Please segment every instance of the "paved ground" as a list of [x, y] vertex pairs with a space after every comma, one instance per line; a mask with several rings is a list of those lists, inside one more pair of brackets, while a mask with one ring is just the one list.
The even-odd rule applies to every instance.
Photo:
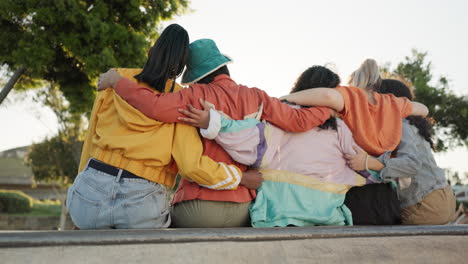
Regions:
[[287, 263], [468, 263], [468, 226], [441, 226], [400, 227], [344, 227], [280, 228], [254, 229], [250, 228], [230, 229], [188, 229], [164, 230], [91, 231], [21, 232], [0, 232], [0, 263], [6, 263], [129, 263]]

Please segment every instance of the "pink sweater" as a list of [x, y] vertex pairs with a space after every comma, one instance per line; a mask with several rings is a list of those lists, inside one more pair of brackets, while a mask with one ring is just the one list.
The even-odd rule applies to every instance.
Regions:
[[314, 128], [306, 132], [296, 133], [287, 132], [267, 122], [260, 122], [253, 119], [236, 121], [224, 119], [218, 112], [211, 110], [210, 127], [206, 130], [201, 130], [201, 134], [207, 138], [212, 138], [228, 152], [236, 161], [262, 168], [287, 171], [320, 179], [326, 182], [350, 185], [356, 185], [356, 173], [347, 166], [344, 154], [355, 154], [353, 146], [357, 146], [348, 127], [341, 119], [337, 119], [337, 130]]

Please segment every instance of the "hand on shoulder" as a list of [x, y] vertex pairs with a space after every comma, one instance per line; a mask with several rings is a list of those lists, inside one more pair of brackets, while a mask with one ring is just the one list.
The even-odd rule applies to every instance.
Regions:
[[98, 82], [97, 89], [99, 91], [101, 91], [108, 88], [113, 88], [120, 79], [123, 78], [115, 69], [111, 69], [106, 72], [101, 74], [100, 74]]

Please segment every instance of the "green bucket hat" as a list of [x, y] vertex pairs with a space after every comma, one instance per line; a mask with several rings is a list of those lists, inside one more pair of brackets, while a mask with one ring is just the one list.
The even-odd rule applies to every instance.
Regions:
[[182, 84], [190, 84], [198, 81], [220, 68], [225, 65], [232, 62], [231, 58], [225, 55], [221, 54], [218, 48], [213, 40], [209, 39], [200, 39], [193, 42], [189, 45], [189, 53], [187, 62], [186, 69], [182, 77]]

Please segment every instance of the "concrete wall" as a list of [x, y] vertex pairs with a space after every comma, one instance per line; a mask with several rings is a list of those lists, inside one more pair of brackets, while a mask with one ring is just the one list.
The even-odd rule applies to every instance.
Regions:
[[214, 263], [218, 264], [231, 263], [445, 263], [465, 263], [468, 258], [468, 226], [401, 226], [399, 227], [324, 227], [290, 228], [182, 229], [147, 230], [64, 231], [48, 232], [0, 232], [0, 262], [5, 264], [14, 263], [97, 263], [101, 264], [112, 263], [201, 263], [205, 264]]
[[241, 242], [202, 242], [129, 245], [69, 246], [60, 246], [44, 248], [14, 248], [0, 249], [0, 258], [2, 263], [28, 264], [33, 263], [42, 264], [59, 263], [76, 263], [101, 264], [110, 263], [114, 264], [123, 263], [217, 263], [347, 263], [452, 263], [466, 263], [468, 256], [467, 248], [468, 242], [468, 236], [419, 236], [421, 237], [359, 238], [315, 239], [275, 241]]

